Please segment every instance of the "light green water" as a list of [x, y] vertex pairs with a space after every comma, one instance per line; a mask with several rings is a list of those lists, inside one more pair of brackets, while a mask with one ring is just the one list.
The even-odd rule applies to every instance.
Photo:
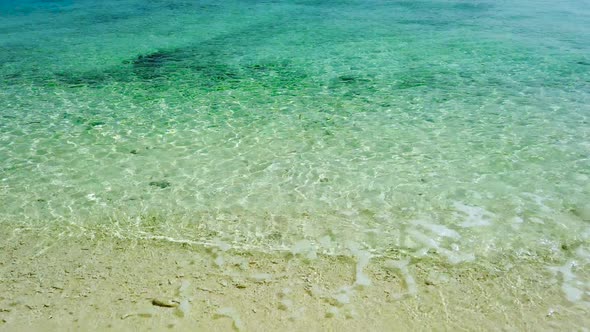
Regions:
[[453, 263], [482, 260], [489, 255], [533, 256], [565, 266], [559, 270], [567, 297], [574, 302], [590, 302], [590, 281], [576, 277], [576, 267], [590, 264], [590, 4], [586, 1], [522, 1], [517, 4], [500, 1], [185, 1], [106, 1], [0, 2], [0, 221], [135, 238], [159, 236], [200, 242], [225, 241], [242, 248], [265, 250], [301, 249], [340, 253], [354, 243], [377, 255], [389, 249], [404, 250], [417, 258], [435, 250]]

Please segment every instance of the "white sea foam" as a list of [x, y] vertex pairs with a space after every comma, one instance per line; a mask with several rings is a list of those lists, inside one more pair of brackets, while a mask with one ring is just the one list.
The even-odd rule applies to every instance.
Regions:
[[574, 270], [578, 265], [576, 261], [567, 261], [564, 265], [560, 266], [549, 267], [548, 269], [556, 274], [560, 274], [562, 279], [562, 285], [561, 287], [567, 300], [571, 302], [582, 302], [584, 294], [588, 294], [590, 291], [590, 285], [587, 281], [586, 283], [576, 277]]
[[182, 300], [181, 300], [179, 305], [177, 306], [176, 311], [176, 315], [180, 317], [184, 317], [188, 315], [190, 312], [191, 305], [190, 304], [188, 299], [184, 299]]
[[463, 221], [459, 223], [459, 226], [464, 227], [476, 227], [487, 226], [492, 223], [493, 213], [481, 207], [467, 205], [461, 202], [454, 202], [453, 204], [454, 208], [459, 212], [455, 213], [455, 217]]
[[405, 294], [397, 294], [393, 296], [399, 297], [403, 297], [401, 296], [406, 295], [415, 296], [418, 292], [417, 286], [414, 277], [410, 273], [408, 268], [410, 261], [408, 260], [389, 260], [385, 262], [385, 266], [390, 268], [397, 269], [400, 273], [404, 281], [407, 293]]
[[444, 237], [455, 239], [460, 239], [461, 237], [459, 233], [443, 225], [433, 223], [422, 220], [416, 220], [411, 222], [412, 225], [418, 225], [426, 229], [431, 231], [439, 236]]
[[234, 308], [230, 307], [224, 307], [217, 310], [216, 315], [219, 317], [227, 317], [231, 319], [232, 319], [234, 328], [239, 331], [244, 329], [244, 326], [240, 316], [238, 312]]
[[340, 307], [350, 303], [351, 301], [352, 296], [354, 295], [354, 291], [353, 287], [349, 286], [344, 286], [337, 290], [331, 297], [332, 300], [331, 303], [336, 306]]
[[471, 261], [475, 260], [475, 255], [471, 253], [465, 252], [461, 252], [458, 244], [451, 245], [451, 249], [446, 248], [441, 246], [441, 245], [437, 240], [415, 230], [412, 229], [407, 232], [412, 238], [424, 246], [417, 251], [416, 252], [416, 256], [420, 257], [424, 256], [428, 253], [429, 249], [435, 249], [437, 253], [438, 253], [446, 257], [450, 264], [457, 264], [462, 262]]
[[316, 259], [317, 257], [317, 250], [316, 246], [310, 241], [305, 239], [297, 242], [293, 245], [291, 249], [291, 253], [294, 255], [301, 255], [309, 259]]
[[353, 242], [346, 243], [348, 248], [357, 261], [355, 269], [355, 284], [352, 286], [369, 286], [371, 283], [370, 278], [363, 272], [364, 268], [368, 265], [370, 260], [372, 256], [368, 251], [362, 250], [358, 244]]
[[549, 200], [549, 198], [541, 196], [537, 194], [529, 193], [524, 193], [521, 195], [529, 198], [536, 204], [538, 209], [543, 212], [547, 213], [552, 211], [554, 210], [545, 203], [545, 202]]

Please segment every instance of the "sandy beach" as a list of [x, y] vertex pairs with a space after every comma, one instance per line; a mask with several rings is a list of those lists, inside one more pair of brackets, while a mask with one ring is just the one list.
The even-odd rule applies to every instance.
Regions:
[[590, 324], [587, 307], [570, 304], [564, 298], [559, 281], [545, 268], [532, 260], [515, 261], [509, 257], [498, 257], [485, 263], [450, 265], [437, 257], [436, 252], [421, 261], [406, 260], [402, 252], [392, 250], [387, 257], [373, 257], [367, 262], [363, 255], [306, 257], [301, 255], [236, 251], [224, 246], [210, 247], [153, 240], [130, 241], [105, 238], [64, 237], [57, 234], [51, 238], [37, 231], [3, 225], [0, 248], [0, 330], [11, 331], [39, 330], [48, 331], [89, 330], [103, 331], [158, 330], [170, 329], [182, 331], [196, 330], [285, 331], [318, 330], [338, 331], [385, 330], [577, 330]]

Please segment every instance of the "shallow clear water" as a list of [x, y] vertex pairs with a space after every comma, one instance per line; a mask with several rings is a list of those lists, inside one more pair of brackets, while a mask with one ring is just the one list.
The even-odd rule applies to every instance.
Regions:
[[[420, 255], [436, 250], [452, 263], [482, 259], [491, 254], [554, 255], [577, 264], [590, 263], [590, 5], [588, 1], [338, 1], [18, 1], [0, 1], [0, 221], [36, 225], [61, 224], [86, 230], [107, 229], [115, 236], [160, 236], [204, 242], [220, 239], [241, 247], [268, 250], [309, 247], [335, 253], [354, 242], [377, 254], [396, 247]], [[589, 301], [590, 282], [577, 280], [571, 285], [580, 291], [573, 301]]]

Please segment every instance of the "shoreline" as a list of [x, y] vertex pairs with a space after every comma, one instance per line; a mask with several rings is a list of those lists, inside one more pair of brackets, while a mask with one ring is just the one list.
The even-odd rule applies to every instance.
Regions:
[[391, 257], [370, 257], [360, 252], [355, 257], [319, 255], [315, 258], [283, 253], [267, 253], [174, 243], [158, 240], [123, 240], [111, 238], [51, 237], [45, 233], [3, 225], [0, 255], [0, 330], [17, 331], [34, 328], [41, 330], [128, 330], [173, 328], [179, 330], [201, 329], [206, 330], [355, 330], [368, 328], [378, 330], [443, 330], [452, 329], [475, 330], [521, 330], [562, 329], [573, 330], [590, 325], [588, 306], [568, 302], [563, 293], [561, 279], [539, 262], [498, 257], [490, 261], [452, 265], [435, 256], [409, 260], [400, 253], [391, 252]]

